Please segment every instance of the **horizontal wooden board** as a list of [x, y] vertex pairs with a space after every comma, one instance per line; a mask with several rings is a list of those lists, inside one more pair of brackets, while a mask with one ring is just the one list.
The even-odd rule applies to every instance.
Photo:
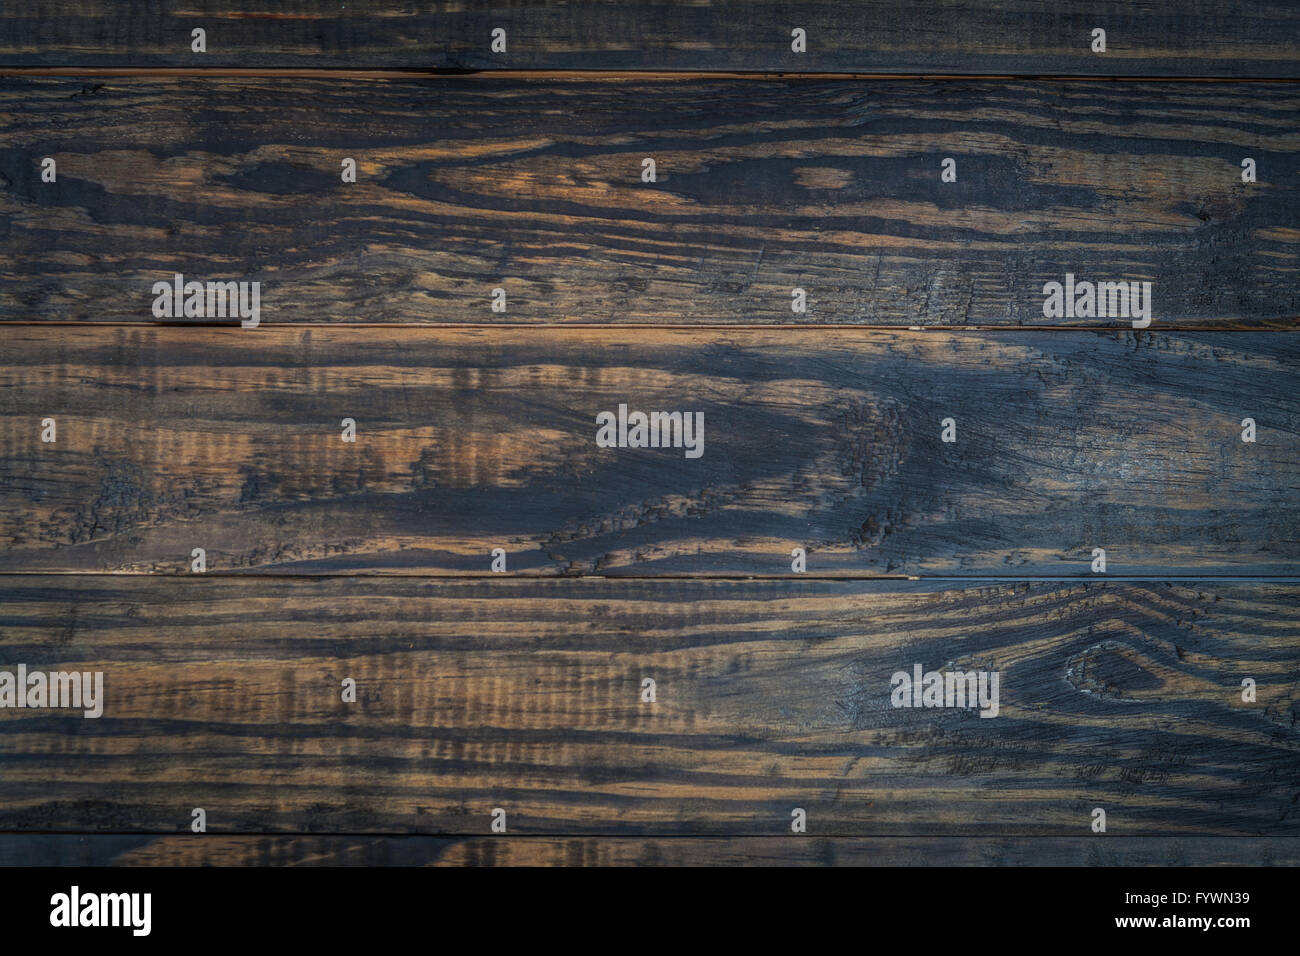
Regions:
[[967, 837], [655, 837], [461, 837], [357, 835], [209, 835], [0, 834], [0, 866], [94, 866], [419, 867], [800, 866], [1072, 866], [1300, 866], [1300, 837], [1027, 837], [1013, 838]]
[[[260, 282], [262, 323], [1063, 325], [1130, 327], [1131, 317], [1044, 315], [1044, 286], [1073, 275], [1082, 281], [1151, 282], [1153, 327], [1295, 328], [1300, 314], [1300, 89], [1298, 85], [698, 79], [138, 79], [102, 78], [0, 79], [0, 320], [155, 322], [153, 283], [173, 278]], [[341, 182], [346, 158], [357, 163], [357, 183]], [[943, 159], [956, 161], [956, 182], [942, 182]], [[1257, 182], [1241, 181], [1246, 157], [1255, 161]], [[56, 161], [56, 181], [41, 180], [45, 157]], [[644, 159], [654, 159], [656, 182], [642, 182]], [[806, 294], [805, 312], [792, 311], [795, 288]], [[505, 311], [491, 309], [497, 288], [505, 290]]]
[[[1107, 836], [1300, 835], [1300, 652], [1297, 584], [969, 583], [786, 581], [714, 582], [232, 578], [182, 579], [76, 575], [0, 577], [0, 668], [103, 671], [103, 714], [92, 720], [66, 710], [0, 709], [0, 830], [188, 833], [193, 808], [205, 809], [208, 833], [405, 833], [489, 835], [492, 810], [503, 808], [509, 835], [789, 835], [793, 808], [806, 810], [809, 836], [1090, 836], [1094, 808], [1107, 811]], [[973, 709], [891, 707], [891, 675], [918, 665], [931, 670], [997, 671], [998, 716], [984, 719]], [[348, 676], [357, 681], [357, 703], [342, 703], [340, 687]], [[654, 704], [640, 700], [645, 677], [657, 681]], [[1256, 680], [1256, 702], [1240, 698], [1245, 677]]]
[[[1118, 0], [1015, 0], [993, 4], [929, 0], [900, 4], [893, 0], [813, 0], [795, 5], [769, 0], [717, 0], [695, 3], [602, 0], [466, 3], [443, 0], [415, 4], [370, 0], [297, 0], [290, 4], [260, 0], [220, 0], [170, 9], [149, 0], [28, 0], [0, 10], [0, 64], [275, 68], [297, 66], [474, 69], [517, 68], [1029, 73], [1107, 75], [1295, 76], [1300, 68], [1300, 11], [1278, 0], [1185, 0], [1177, 4], [1134, 4]], [[794, 28], [807, 31], [806, 53], [792, 52]], [[193, 52], [192, 29], [206, 30], [206, 53]], [[1093, 29], [1106, 29], [1106, 52], [1093, 52]], [[506, 30], [505, 50], [492, 51], [492, 30]]]
[[[1300, 337], [1290, 333], [898, 332], [852, 330], [226, 329], [12, 326], [0, 342], [0, 571], [123, 571], [189, 574], [193, 549], [205, 548], [207, 572], [489, 573], [493, 548], [507, 552], [507, 572], [538, 574], [790, 574], [793, 548], [805, 548], [810, 574], [1091, 575], [1095, 548], [1103, 548], [1109, 575], [1295, 575], [1300, 568], [1300, 394], [1295, 387]], [[635, 410], [703, 414], [703, 455], [692, 459], [685, 448], [598, 448], [598, 414]], [[1256, 443], [1241, 441], [1246, 417], [1256, 420]], [[356, 421], [356, 443], [343, 442], [343, 419]], [[55, 443], [41, 441], [47, 417], [56, 421]], [[948, 417], [954, 421], [956, 442], [940, 440]]]

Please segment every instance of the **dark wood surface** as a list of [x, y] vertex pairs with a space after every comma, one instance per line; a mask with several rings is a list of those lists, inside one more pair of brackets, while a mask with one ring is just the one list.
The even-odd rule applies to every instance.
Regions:
[[77, 866], [439, 867], [778, 866], [1114, 866], [1171, 867], [1194, 866], [1294, 866], [1300, 863], [1300, 838], [1288, 837], [919, 837], [575, 837], [517, 836], [463, 837], [346, 835], [274, 835], [0, 834], [0, 866]]
[[[464, 69], [534, 68], [810, 71], [1294, 77], [1300, 65], [1300, 11], [1280, 0], [1185, 0], [1176, 4], [1136, 4], [1122, 0], [1012, 0], [995, 4], [929, 0], [901, 4], [887, 0], [780, 2], [776, 0], [716, 0], [704, 3], [615, 0], [409, 3], [351, 0], [346, 4], [321, 0], [223, 0], [172, 7], [142, 0], [24, 0], [0, 11], [0, 65], [145, 67], [377, 67]], [[191, 30], [199, 26], [207, 30], [207, 53], [191, 51]], [[791, 52], [791, 29], [807, 30], [807, 53]], [[508, 32], [505, 52], [491, 52], [491, 31], [499, 26]], [[1107, 52], [1092, 52], [1092, 29], [1107, 30]]]
[[[0, 865], [1295, 865], [1300, 859], [1300, 388], [1300, 163], [1300, 6], [1277, 2], [887, 2], [335, 2], [39, 0], [0, 8], [0, 667], [104, 671], [105, 715], [0, 707]], [[999, 671], [1000, 714], [891, 707], [890, 676], [913, 667]], [[205, 317], [156, 319], [152, 284], [181, 272], [187, 279], [261, 282], [261, 328]], [[638, 411], [704, 411], [706, 451], [597, 449], [595, 415], [623, 403]], [[1152, 328], [1138, 333], [1126, 317], [1044, 317], [1043, 286], [1066, 277], [1153, 282]], [[793, 547], [807, 548], [808, 575], [791, 573]], [[792, 808], [808, 811], [808, 833], [790, 834]], [[190, 834], [192, 808], [205, 808], [209, 833]], [[508, 552], [508, 574], [488, 573], [495, 547]], [[208, 573], [189, 573], [194, 547], [207, 549]], [[807, 30], [808, 53], [790, 52], [791, 28]], [[1107, 549], [1107, 576], [1089, 572], [1095, 547]], [[494, 807], [507, 810], [507, 833], [489, 833]], [[341, 419], [357, 420], [357, 444], [340, 441]], [[206, 29], [208, 52], [190, 51], [192, 28]], [[507, 29], [507, 51], [490, 52], [492, 28]], [[340, 182], [343, 158], [357, 160], [357, 183]], [[344, 677], [358, 681], [357, 703], [339, 699]], [[1107, 30], [1107, 53], [1090, 50], [1092, 28]]]
[[[11, 326], [0, 343], [4, 455], [0, 463], [0, 571], [119, 571], [188, 574], [192, 549], [205, 548], [208, 572], [489, 573], [491, 549], [504, 548], [511, 574], [791, 574], [791, 550], [806, 548], [808, 572], [859, 575], [1092, 575], [1093, 548], [1104, 548], [1109, 575], [1295, 575], [1300, 564], [1300, 394], [1295, 387], [1300, 340], [1288, 333], [898, 332], [852, 330], [220, 329]], [[690, 459], [683, 448], [598, 448], [596, 415], [624, 403], [632, 409], [704, 413], [703, 457]], [[1258, 442], [1243, 443], [1240, 422], [1255, 418]], [[57, 421], [57, 443], [41, 442], [41, 421]], [[357, 443], [341, 441], [345, 416], [357, 421]], [[941, 442], [941, 421], [956, 420], [956, 443]]]
[[[1083, 281], [1152, 281], [1153, 328], [1294, 328], [1300, 311], [1295, 271], [1300, 248], [1300, 87], [1293, 85], [917, 81], [439, 78], [418, 80], [79, 77], [0, 79], [0, 320], [154, 322], [152, 285], [173, 276], [262, 282], [262, 323], [534, 323], [1130, 326], [1130, 319], [1045, 317], [1043, 287], [1072, 273]], [[1257, 183], [1242, 183], [1242, 158], [1255, 159]], [[655, 158], [657, 182], [641, 182], [642, 159]], [[357, 183], [341, 182], [342, 160], [358, 163]], [[957, 182], [941, 182], [942, 159], [956, 160]], [[57, 161], [57, 182], [40, 180], [45, 156]], [[806, 290], [807, 312], [792, 312], [792, 289]], [[506, 290], [506, 312], [491, 311], [492, 289]]]
[[[105, 705], [98, 720], [51, 710], [0, 710], [0, 831], [188, 832], [193, 807], [206, 810], [208, 832], [489, 834], [490, 812], [503, 807], [509, 835], [789, 835], [792, 808], [806, 809], [809, 836], [1091, 836], [1092, 809], [1107, 810], [1106, 841], [1127, 836], [1299, 836], [1297, 585], [1233, 583], [970, 583], [783, 581], [565, 581], [147, 577], [143, 576], [0, 576], [0, 652], [7, 664], [103, 670]], [[928, 669], [996, 670], [1000, 675], [999, 715], [989, 720], [972, 710], [892, 708], [890, 676], [917, 663]], [[1242, 677], [1257, 680], [1257, 702], [1241, 702]], [[357, 680], [357, 704], [339, 699], [345, 677]], [[645, 677], [657, 681], [655, 704], [639, 700]]]

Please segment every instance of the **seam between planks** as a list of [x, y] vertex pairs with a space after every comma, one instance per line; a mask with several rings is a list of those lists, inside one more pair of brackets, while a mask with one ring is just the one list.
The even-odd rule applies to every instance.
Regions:
[[[976, 841], [990, 839], [1025, 841], [1071, 839], [1088, 841], [1097, 839], [1077, 833], [991, 834], [984, 836], [924, 833], [882, 834], [840, 833], [708, 833], [697, 831], [686, 833], [669, 832], [645, 834], [571, 831], [495, 834], [478, 831], [326, 831], [208, 830], [196, 835], [187, 830], [0, 830], [0, 839], [16, 836], [27, 837], [66, 836], [195, 837], [196, 841], [206, 837], [324, 838], [385, 839], [476, 839], [510, 841], [523, 839], [548, 840], [567, 838], [610, 841], [705, 840], [734, 841], [760, 839], [782, 840], [841, 839], [860, 841], [927, 840]], [[1198, 833], [1188, 834], [1179, 833], [1113, 834], [1106, 832], [1106, 839], [1133, 840], [1167, 839], [1188, 840], [1218, 840], [1227, 839], [1300, 841], [1300, 837], [1241, 833], [1221, 834]]]
[[1242, 77], [1206, 75], [1152, 76], [1121, 74], [958, 73], [897, 73], [777, 71], [733, 71], [533, 69], [381, 68], [249, 68], [227, 67], [194, 68], [166, 67], [28, 67], [0, 64], [0, 76], [52, 76], [165, 77], [188, 78], [219, 77], [399, 79], [436, 78], [537, 80], [542, 79], [604, 80], [614, 82], [656, 80], [719, 80], [896, 81], [992, 81], [1163, 83], [1233, 84], [1238, 83], [1271, 84], [1300, 84], [1300, 78], [1291, 75]]
[[[778, 331], [829, 329], [897, 334], [903, 332], [1007, 332], [1050, 333], [1069, 332], [1159, 334], [1167, 332], [1252, 334], [1291, 333], [1300, 331], [1300, 316], [1267, 320], [1271, 324], [1223, 326], [1162, 324], [1159, 328], [1134, 329], [1128, 326], [1067, 325], [950, 325], [931, 324], [920, 326], [817, 322], [770, 324], [740, 323], [646, 323], [545, 321], [541, 322], [259, 322], [260, 328], [282, 330], [311, 329], [352, 330], [423, 329], [435, 331], [471, 330], [524, 330], [533, 329], [595, 331], [641, 330], [648, 331], [752, 332], [757, 334]], [[32, 329], [83, 327], [105, 329], [119, 328], [136, 330], [146, 328], [238, 329], [239, 321], [142, 321], [46, 320], [0, 320], [0, 326]]]
[[612, 582], [721, 581], [789, 581], [967, 583], [1222, 583], [1226, 582], [1300, 584], [1300, 576], [1252, 575], [1235, 574], [1119, 576], [1093, 574], [1068, 576], [998, 576], [830, 574], [825, 573], [771, 574], [733, 573], [604, 575], [600, 574], [544, 574], [477, 572], [431, 574], [427, 572], [322, 572], [318, 574], [246, 571], [208, 571], [201, 574], [179, 572], [54, 570], [50, 571], [0, 571], [0, 578], [69, 576], [110, 578], [129, 577], [179, 579], [224, 578], [238, 580], [261, 579], [301, 580], [366, 578], [440, 581], [460, 581], [475, 580], [547, 582], [593, 581]]

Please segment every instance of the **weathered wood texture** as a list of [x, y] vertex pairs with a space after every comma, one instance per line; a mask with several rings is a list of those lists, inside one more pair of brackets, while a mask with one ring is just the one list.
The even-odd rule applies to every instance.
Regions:
[[[0, 343], [0, 571], [120, 571], [189, 573], [192, 548], [206, 549], [208, 571], [488, 573], [492, 548], [506, 549], [509, 571], [539, 574], [790, 574], [792, 548], [806, 547], [811, 574], [1090, 575], [1094, 547], [1107, 549], [1107, 573], [1123, 575], [1295, 575], [1300, 567], [1300, 392], [1295, 389], [1300, 337], [1290, 333], [912, 332], [850, 330], [222, 329], [12, 326]], [[675, 448], [598, 448], [596, 416], [622, 403], [634, 410], [703, 413], [703, 457]], [[1257, 444], [1240, 440], [1245, 416], [1258, 422]], [[357, 421], [357, 443], [341, 441], [344, 417]], [[956, 443], [941, 442], [941, 420], [956, 420]], [[57, 422], [57, 442], [40, 440], [46, 417]]]
[[[1295, 327], [1300, 314], [1300, 86], [1280, 84], [1158, 84], [687, 80], [525, 80], [125, 79], [0, 79], [0, 320], [154, 322], [152, 285], [180, 271], [189, 278], [261, 281], [263, 323], [522, 323], [982, 325], [1130, 326], [1130, 318], [1045, 318], [1043, 286], [1071, 274], [1090, 281], [1151, 280], [1155, 327]], [[499, 286], [507, 293], [506, 312], [493, 313], [490, 293]], [[1256, 160], [1258, 182], [1242, 183], [1242, 158]], [[943, 158], [957, 160], [957, 182], [941, 182]], [[342, 183], [341, 163], [356, 159], [358, 183]], [[57, 182], [41, 182], [44, 157], [57, 160]], [[641, 182], [642, 159], [655, 158], [657, 182]], [[791, 311], [795, 287], [807, 291], [807, 312]]]
[[[420, 581], [405, 579], [180, 579], [76, 575], [0, 577], [0, 653], [5, 667], [103, 670], [105, 704], [98, 720], [58, 711], [0, 710], [0, 828], [9, 831], [188, 831], [193, 807], [205, 808], [209, 832], [489, 834], [491, 811], [504, 808], [510, 834], [789, 835], [792, 807], [808, 811], [808, 835], [1091, 836], [1092, 809], [1107, 810], [1107, 835], [1300, 835], [1300, 642], [1296, 638], [1298, 585], [1080, 583], [960, 584], [824, 581]], [[975, 710], [893, 708], [890, 675], [919, 663], [928, 669], [991, 670], [1000, 673], [999, 716], [982, 719]], [[342, 703], [339, 690], [345, 677], [357, 680], [358, 703]], [[1257, 703], [1241, 701], [1242, 677], [1257, 680]], [[646, 676], [657, 681], [655, 704], [639, 700]]]
[[[1176, 4], [1135, 4], [1121, 0], [1013, 0], [994, 4], [936, 0], [901, 3], [896, 0], [812, 0], [794, 5], [776, 0], [715, 0], [703, 3], [616, 0], [410, 3], [356, 0], [343, 4], [329, 0], [215, 0], [168, 10], [148, 0], [27, 0], [0, 9], [0, 64], [59, 66], [297, 67], [506, 68], [737, 70], [1135, 75], [1295, 76], [1300, 69], [1300, 10], [1280, 0], [1185, 0]], [[791, 52], [791, 31], [798, 26], [807, 31], [807, 53]], [[497, 27], [508, 31], [505, 52], [491, 52], [491, 33]], [[207, 30], [207, 53], [191, 51], [191, 30]], [[1092, 29], [1107, 30], [1106, 53], [1092, 51]]]
[[357, 835], [204, 835], [0, 834], [0, 866], [76, 866], [437, 867], [778, 866], [1137, 866], [1300, 866], [1300, 838], [1286, 837], [988, 837], [656, 837], [456, 837]]

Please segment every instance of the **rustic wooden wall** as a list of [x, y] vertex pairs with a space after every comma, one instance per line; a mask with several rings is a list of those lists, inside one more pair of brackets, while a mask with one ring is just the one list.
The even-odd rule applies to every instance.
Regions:
[[[886, 73], [1013, 73], [1107, 76], [1207, 76], [1294, 77], [1300, 64], [1300, 11], [1278, 0], [1184, 0], [1176, 4], [1134, 4], [1125, 0], [966, 2], [962, 0], [853, 0], [852, 4], [830, 0], [709, 0], [687, 3], [652, 0], [584, 0], [562, 4], [537, 0], [394, 2], [387, 0], [288, 0], [210, 0], [168, 9], [152, 0], [25, 0], [0, 10], [0, 58], [5, 64], [49, 67], [312, 68], [666, 70], [719, 70]], [[207, 30], [207, 53], [192, 53], [191, 30]], [[1092, 52], [1092, 29], [1107, 29], [1106, 54]], [[806, 30], [807, 53], [792, 53], [791, 30]], [[505, 52], [491, 51], [493, 29], [506, 29]]]
[[50, 866], [253, 866], [420, 867], [769, 866], [1070, 866], [1180, 867], [1191, 866], [1293, 866], [1300, 862], [1300, 842], [1291, 837], [1132, 837], [1104, 840], [1088, 837], [1027, 838], [825, 837], [790, 838], [750, 837], [601, 837], [509, 836], [471, 837], [335, 835], [209, 835], [200, 836], [105, 834], [19, 834], [0, 839], [0, 865], [27, 865], [36, 860]]
[[[4, 653], [105, 672], [107, 708], [98, 720], [47, 710], [25, 715], [0, 740], [7, 766], [0, 826], [7, 830], [163, 832], [187, 826], [191, 807], [206, 808], [210, 832], [488, 833], [491, 809], [503, 806], [515, 834], [746, 835], [788, 833], [791, 807], [806, 809], [812, 835], [1056, 836], [1087, 829], [1093, 807], [1108, 808], [1108, 835], [1298, 835], [1294, 798], [1300, 787], [1293, 728], [1300, 715], [1297, 586], [1247, 583], [1146, 584], [769, 581], [428, 581], [406, 578], [159, 579], [141, 576], [4, 577]], [[890, 675], [914, 664], [1000, 672], [999, 714], [891, 707]], [[341, 703], [339, 688], [347, 676], [357, 680], [358, 703]], [[1257, 680], [1257, 703], [1240, 701], [1241, 677]], [[656, 703], [641, 702], [641, 681], [656, 680]]]
[[[0, 321], [150, 321], [153, 281], [213, 272], [263, 281], [268, 323], [364, 323], [807, 324], [1129, 327], [1127, 320], [1044, 317], [1042, 287], [1072, 271], [1082, 279], [1139, 278], [1156, 284], [1156, 328], [1293, 328], [1300, 311], [1295, 269], [1300, 242], [1299, 89], [1292, 84], [1217, 84], [713, 79], [493, 78], [388, 79], [49, 77], [0, 79], [1, 212], [8, 221], [0, 293]], [[41, 159], [58, 162], [58, 182], [41, 182]], [[357, 183], [341, 182], [341, 162], [357, 160]], [[1241, 161], [1256, 161], [1258, 182], [1243, 184]], [[491, 311], [491, 290], [506, 289], [506, 312]], [[791, 312], [795, 287], [807, 291], [807, 312]], [[640, 180], [645, 157], [656, 160], [656, 183]], [[956, 160], [957, 182], [941, 181], [944, 158]]]
[[[1088, 575], [1094, 547], [1106, 548], [1110, 574], [1295, 574], [1300, 567], [1299, 339], [1288, 333], [893, 332], [838, 329], [611, 331], [557, 329], [144, 328], [11, 326], [0, 349], [0, 382], [13, 397], [0, 426], [10, 456], [0, 462], [0, 570], [189, 572], [191, 549], [204, 547], [211, 571], [488, 573], [492, 548], [504, 548], [513, 572], [571, 574], [785, 574], [793, 547], [805, 547], [813, 573]], [[596, 413], [622, 404], [645, 410], [701, 410], [705, 421], [703, 456], [692, 460], [683, 448], [596, 448]], [[1240, 441], [1245, 416], [1257, 420], [1257, 443]], [[42, 443], [40, 421], [56, 420], [58, 442]], [[342, 442], [343, 418], [357, 422], [357, 442]], [[941, 422], [952, 416], [958, 441], [944, 443]]]
[[[1300, 310], [1299, 11], [1271, 2], [1181, 4], [1176, 11], [1121, 3], [799, 3], [381, 4], [218, 0], [170, 13], [152, 3], [50, 0], [0, 11], [0, 667], [104, 672], [105, 714], [0, 707], [0, 865], [1295, 864], [1300, 858]], [[1000, 712], [891, 707], [890, 677], [915, 665], [999, 672]], [[1153, 322], [1043, 316], [1044, 283], [1078, 278], [1153, 282]], [[173, 276], [262, 283], [261, 321], [154, 316], [152, 284]], [[595, 415], [618, 408], [705, 413], [704, 451], [597, 448]], [[808, 52], [790, 52], [794, 26], [808, 30]], [[1094, 26], [1107, 29], [1107, 53], [1088, 48]], [[807, 834], [791, 834], [792, 809], [807, 811]], [[208, 52], [190, 51], [192, 28], [207, 30]]]

